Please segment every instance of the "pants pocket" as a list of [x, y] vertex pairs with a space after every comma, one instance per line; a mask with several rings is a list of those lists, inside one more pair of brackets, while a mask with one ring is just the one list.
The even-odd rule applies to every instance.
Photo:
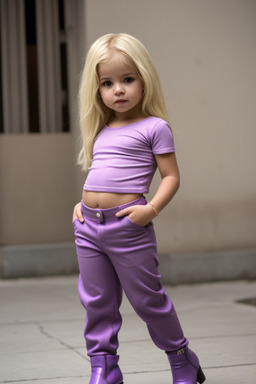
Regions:
[[142, 226], [138, 224], [137, 224], [130, 219], [128, 215], [126, 216], [127, 218], [129, 223], [134, 226], [138, 228], [143, 228], [141, 229], [145, 228], [148, 228], [152, 226], [153, 224], [153, 223], [151, 220], [146, 226]]

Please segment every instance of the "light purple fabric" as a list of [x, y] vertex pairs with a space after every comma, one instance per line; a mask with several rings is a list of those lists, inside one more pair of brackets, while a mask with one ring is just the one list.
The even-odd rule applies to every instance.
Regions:
[[90, 168], [89, 173], [84, 185], [84, 190], [102, 192], [125, 193], [148, 193], [151, 182], [157, 166], [154, 155], [174, 152], [175, 150], [172, 133], [169, 126], [164, 120], [154, 117], [149, 117], [139, 122], [118, 128], [111, 128], [107, 126], [100, 132], [95, 142], [93, 150], [93, 160]]
[[88, 356], [116, 354], [118, 347], [118, 333], [122, 323], [122, 318], [119, 310], [122, 300], [122, 289], [138, 316], [146, 323], [151, 337], [156, 346], [165, 351], [173, 352], [185, 347], [187, 343], [171, 299], [167, 295], [158, 270], [158, 263], [157, 248], [153, 222], [144, 227], [134, 223], [126, 216], [119, 218], [115, 216], [118, 211], [133, 205], [147, 205], [146, 199], [142, 197], [127, 204], [107, 209], [92, 209], [82, 204], [82, 212], [85, 220], [83, 224], [77, 219], [73, 222], [76, 241], [76, 247], [80, 273], [78, 285], [78, 289], [81, 302], [86, 310], [85, 336]]

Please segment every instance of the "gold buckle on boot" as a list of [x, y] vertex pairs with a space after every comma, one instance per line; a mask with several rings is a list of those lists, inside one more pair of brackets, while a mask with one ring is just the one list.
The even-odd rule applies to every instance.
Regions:
[[185, 348], [180, 349], [178, 352], [177, 350], [177, 355], [180, 355], [185, 353]]

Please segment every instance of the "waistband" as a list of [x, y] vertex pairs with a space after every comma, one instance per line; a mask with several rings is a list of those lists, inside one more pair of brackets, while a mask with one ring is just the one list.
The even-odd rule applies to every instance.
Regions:
[[103, 223], [104, 221], [113, 220], [117, 220], [121, 219], [117, 217], [114, 215], [119, 211], [134, 205], [146, 205], [147, 203], [145, 197], [139, 197], [139, 198], [123, 205], [113, 207], [105, 209], [91, 208], [87, 206], [82, 202], [81, 203], [81, 209], [84, 216], [96, 220], [100, 223]]

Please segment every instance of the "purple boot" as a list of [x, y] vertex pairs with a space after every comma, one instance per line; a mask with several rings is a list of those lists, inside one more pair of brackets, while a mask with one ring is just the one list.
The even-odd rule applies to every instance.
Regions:
[[123, 384], [123, 376], [121, 371], [118, 365], [119, 355], [97, 355], [90, 358], [91, 362], [91, 376], [89, 384]]
[[198, 358], [194, 352], [187, 347], [185, 347], [176, 352], [167, 353], [168, 359], [170, 364], [173, 377], [173, 384], [196, 384], [197, 382], [201, 384], [205, 381], [205, 376], [199, 364]]

